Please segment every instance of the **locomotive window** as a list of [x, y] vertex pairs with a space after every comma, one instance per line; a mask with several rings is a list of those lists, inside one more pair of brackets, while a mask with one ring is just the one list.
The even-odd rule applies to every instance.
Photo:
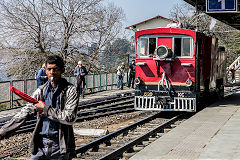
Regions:
[[145, 38], [140, 38], [139, 47], [139, 56], [142, 57], [153, 57], [153, 55], [157, 45], [157, 40], [156, 38], [144, 37]]
[[174, 52], [176, 56], [181, 57], [188, 57], [192, 56], [192, 43], [191, 38], [182, 37], [180, 38], [174, 38]]
[[181, 38], [175, 38], [174, 41], [174, 51], [176, 56], [181, 56]]
[[152, 57], [156, 48], [156, 38], [149, 38], [149, 56], [151, 56]]
[[182, 41], [183, 42], [182, 49], [182, 56], [191, 56], [190, 52], [191, 53], [190, 43], [190, 41], [191, 43], [190, 38], [183, 38]]
[[147, 56], [148, 54], [148, 38], [141, 38], [140, 43], [140, 56]]

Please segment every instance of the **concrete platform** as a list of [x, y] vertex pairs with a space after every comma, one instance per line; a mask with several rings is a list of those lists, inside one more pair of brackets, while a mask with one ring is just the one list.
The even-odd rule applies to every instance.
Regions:
[[[105, 99], [107, 97], [117, 97], [126, 94], [131, 93], [135, 90], [134, 89], [130, 89], [126, 87], [125, 86], [123, 90], [116, 89], [104, 91], [94, 93], [87, 95], [85, 95], [84, 99], [82, 98], [79, 99], [79, 105], [90, 103], [95, 101], [99, 101]], [[13, 116], [18, 112], [22, 109], [21, 108], [17, 108], [17, 109], [6, 110], [4, 111], [0, 111], [0, 120], [5, 118], [6, 117]]]
[[149, 145], [139, 152], [129, 159], [131, 160], [151, 160], [174, 159], [199, 159], [203, 160], [208, 159], [222, 159], [226, 160], [233, 159], [240, 159], [240, 94], [235, 94], [226, 98], [206, 108], [199, 112], [189, 119], [185, 121], [178, 126]]

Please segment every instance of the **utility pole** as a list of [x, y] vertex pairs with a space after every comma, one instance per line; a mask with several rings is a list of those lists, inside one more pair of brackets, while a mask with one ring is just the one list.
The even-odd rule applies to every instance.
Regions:
[[199, 24], [199, 19], [198, 15], [199, 17], [198, 8], [198, 0], [196, 0], [195, 6], [196, 16], [196, 31], [198, 31], [198, 24], [199, 26], [198, 22]]

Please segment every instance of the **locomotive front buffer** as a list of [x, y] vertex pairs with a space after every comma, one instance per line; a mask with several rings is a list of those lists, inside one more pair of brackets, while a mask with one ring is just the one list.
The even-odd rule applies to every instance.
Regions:
[[173, 92], [173, 91], [169, 93], [168, 91], [155, 91], [143, 92], [139, 90], [136, 90], [135, 94], [135, 104], [134, 106], [136, 110], [151, 110], [170, 111], [180, 111], [195, 112], [196, 110], [196, 96], [191, 92], [186, 91], [178, 92]]

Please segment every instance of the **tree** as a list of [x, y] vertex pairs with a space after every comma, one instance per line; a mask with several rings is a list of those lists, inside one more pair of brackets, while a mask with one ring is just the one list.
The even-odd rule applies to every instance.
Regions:
[[[30, 76], [33, 73], [35, 73], [35, 67], [40, 65], [43, 61], [43, 59], [47, 54], [50, 49], [49, 47], [50, 41], [47, 35], [49, 23], [48, 23], [51, 16], [46, 8], [43, 1], [25, 0], [14, 1], [12, 0], [4, 0], [0, 2], [1, 8], [1, 20], [0, 25], [2, 29], [1, 32], [1, 45], [2, 49], [6, 50], [13, 55], [14, 58], [11, 58], [10, 64], [13, 66], [10, 70], [9, 75], [16, 75], [16, 73], [20, 75]], [[17, 69], [20, 72], [16, 72]], [[21, 68], [21, 70], [18, 69]]]
[[[17, 1], [9, 0], [4, 0], [0, 2], [1, 10], [1, 20], [0, 24], [3, 29], [0, 34], [2, 39], [1, 44], [2, 48], [11, 52], [14, 58], [11, 58], [11, 63], [13, 67], [10, 70], [9, 75], [14, 75], [20, 77], [28, 77], [35, 74], [35, 70], [40, 67], [46, 56], [50, 54], [58, 54], [63, 57], [66, 63], [66, 73], [71, 74], [78, 60], [83, 60], [86, 64], [89, 71], [99, 67], [96, 63], [105, 45], [112, 41], [119, 35], [121, 28], [121, 22], [124, 17], [124, 15], [121, 9], [111, 4], [104, 6], [101, 0], [21, 0]], [[88, 52], [89, 45], [93, 43], [97, 44], [94, 52]], [[20, 72], [15, 71], [21, 68]]]
[[121, 62], [127, 62], [128, 60], [128, 55], [131, 54], [135, 54], [135, 50], [134, 48], [129, 41], [125, 39], [120, 39], [120, 38], [116, 40], [112, 43], [109, 43], [106, 47], [103, 54], [103, 58], [102, 63], [105, 69], [112, 71], [117, 68], [117, 66], [121, 64]]

